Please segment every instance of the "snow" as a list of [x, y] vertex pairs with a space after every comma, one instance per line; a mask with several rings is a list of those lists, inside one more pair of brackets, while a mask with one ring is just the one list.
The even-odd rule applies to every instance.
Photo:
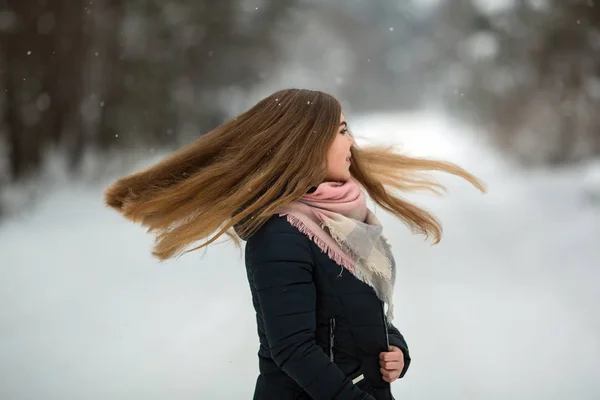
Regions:
[[[488, 182], [490, 192], [483, 196], [457, 178], [443, 178], [452, 191], [445, 198], [411, 195], [444, 222], [445, 236], [440, 244], [433, 247], [378, 209], [399, 265], [396, 298], [396, 324], [407, 337], [414, 361], [406, 377], [392, 386], [397, 399], [596, 399], [600, 394], [600, 316], [598, 312], [600, 272], [600, 205], [590, 200], [589, 192], [597, 193], [597, 163], [556, 171], [523, 172], [492, 151], [477, 131], [436, 113], [425, 112], [401, 115], [375, 115], [349, 118], [354, 133], [379, 142], [400, 142], [415, 155], [442, 157], [466, 167]], [[46, 194], [34, 207], [3, 222], [0, 232], [0, 399], [235, 399], [250, 398], [257, 372], [255, 322], [241, 254], [232, 244], [223, 244], [161, 264], [150, 257], [151, 236], [102, 205], [102, 185], [82, 182], [66, 183]]]

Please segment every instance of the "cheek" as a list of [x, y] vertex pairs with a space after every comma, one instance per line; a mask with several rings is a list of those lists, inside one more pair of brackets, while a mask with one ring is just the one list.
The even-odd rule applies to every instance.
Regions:
[[345, 161], [345, 157], [341, 151], [334, 151], [330, 156], [329, 160], [329, 164], [330, 168], [336, 170], [340, 168]]
[[346, 142], [346, 138], [340, 135], [338, 136], [332, 145], [329, 150], [327, 159], [328, 165], [328, 169], [330, 173], [337, 174], [342, 172], [346, 166], [346, 159], [348, 151], [348, 147]]
[[336, 163], [341, 164], [339, 163], [344, 163], [348, 152], [346, 147], [343, 141], [342, 140], [338, 140], [335, 144], [334, 149], [335, 159]]

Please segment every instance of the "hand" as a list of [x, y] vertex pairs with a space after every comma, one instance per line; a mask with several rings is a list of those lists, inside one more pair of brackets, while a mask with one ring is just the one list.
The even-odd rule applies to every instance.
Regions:
[[398, 347], [394, 346], [390, 346], [390, 352], [381, 352], [379, 356], [381, 369], [380, 370], [383, 376], [383, 380], [389, 383], [391, 383], [398, 379], [401, 373], [404, 368], [404, 354]]

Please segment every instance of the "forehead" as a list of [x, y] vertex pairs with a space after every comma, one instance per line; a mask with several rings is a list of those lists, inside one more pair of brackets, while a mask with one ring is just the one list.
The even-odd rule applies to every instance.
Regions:
[[342, 112], [340, 116], [340, 122], [342, 122], [346, 121], [346, 119], [344, 113]]

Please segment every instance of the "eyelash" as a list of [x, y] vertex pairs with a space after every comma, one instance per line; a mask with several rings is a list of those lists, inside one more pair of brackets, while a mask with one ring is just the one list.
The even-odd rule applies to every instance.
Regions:
[[344, 135], [344, 134], [348, 133], [348, 129], [345, 129], [341, 131], [340, 134]]

